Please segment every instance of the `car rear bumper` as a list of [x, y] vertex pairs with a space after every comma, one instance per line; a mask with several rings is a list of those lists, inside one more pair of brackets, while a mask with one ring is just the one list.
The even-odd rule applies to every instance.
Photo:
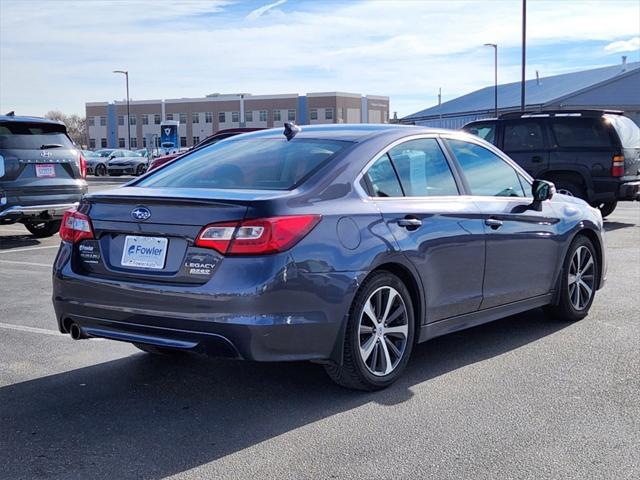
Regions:
[[29, 218], [44, 218], [57, 219], [62, 217], [65, 211], [78, 205], [78, 201], [73, 203], [68, 203], [45, 205], [31, 205], [27, 206], [19, 205], [10, 206], [0, 211], [0, 219], [5, 218], [11, 219], [12, 218], [18, 219]]
[[[78, 274], [72, 271], [68, 258], [70, 247], [64, 243], [54, 264], [53, 287], [53, 302], [59, 329], [63, 333], [69, 333], [71, 324], [75, 323], [87, 338], [95, 337], [190, 350], [216, 356], [225, 356], [258, 361], [278, 361], [339, 359], [342, 351], [343, 329], [347, 312], [357, 289], [359, 275], [353, 272], [301, 273], [291, 264], [287, 264], [285, 274], [280, 267], [274, 269], [275, 275], [265, 275], [256, 259], [240, 259], [219, 270], [209, 282], [199, 286], [155, 284], [108, 280]], [[247, 284], [239, 288], [238, 278], [246, 271]]]
[[618, 199], [621, 200], [640, 200], [640, 180], [637, 181], [627, 182], [621, 184], [619, 188]]

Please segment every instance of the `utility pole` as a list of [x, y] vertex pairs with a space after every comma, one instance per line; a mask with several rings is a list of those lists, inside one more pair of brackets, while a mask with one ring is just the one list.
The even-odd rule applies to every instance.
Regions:
[[441, 94], [442, 90], [439, 86], [438, 99], [439, 114], [440, 120], [442, 117], [441, 106], [442, 92]]
[[522, 0], [522, 47], [521, 82], [521, 111], [524, 112], [526, 103], [525, 102], [525, 75], [526, 53], [526, 0]]
[[490, 46], [494, 48], [494, 104], [495, 116], [497, 119], [498, 115], [498, 65], [497, 54], [498, 48], [497, 44], [491, 43], [486, 43], [485, 46]]
[[113, 73], [120, 73], [125, 75], [126, 83], [126, 97], [127, 119], [127, 138], [126, 143], [127, 149], [131, 149], [130, 143], [131, 137], [131, 130], [130, 128], [131, 124], [130, 109], [129, 86], [128, 75], [128, 71], [120, 70], [114, 70]]

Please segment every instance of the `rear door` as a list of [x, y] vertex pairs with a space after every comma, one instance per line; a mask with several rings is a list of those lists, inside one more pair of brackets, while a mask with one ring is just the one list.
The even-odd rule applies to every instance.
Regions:
[[479, 308], [481, 302], [485, 249], [482, 224], [477, 206], [467, 197], [460, 196], [456, 180], [437, 138], [422, 138], [407, 141], [395, 146], [376, 160], [365, 175], [372, 196], [400, 249], [414, 265], [419, 273], [426, 295], [426, 320], [430, 322], [475, 311]]
[[455, 157], [474, 202], [479, 209], [483, 221], [486, 241], [486, 264], [484, 277], [482, 310], [546, 294], [552, 290], [560, 259], [560, 240], [558, 230], [559, 218], [550, 202], [542, 202], [542, 210], [536, 211], [525, 208], [532, 203], [529, 181], [504, 159], [478, 143], [448, 138], [447, 143]]
[[549, 145], [547, 141], [544, 127], [540, 120], [532, 118], [528, 119], [507, 120], [503, 122], [502, 150], [528, 173], [535, 179], [548, 169], [550, 158]]

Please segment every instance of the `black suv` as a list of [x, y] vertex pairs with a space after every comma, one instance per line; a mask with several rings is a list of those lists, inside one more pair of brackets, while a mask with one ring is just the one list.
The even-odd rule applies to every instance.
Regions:
[[595, 110], [577, 110], [573, 111], [546, 111], [531, 113], [513, 113], [505, 114], [496, 119], [474, 121], [464, 126], [463, 130], [489, 141], [505, 152], [535, 178], [550, 180], [555, 184], [558, 192], [582, 198], [593, 206], [600, 208], [603, 218], [613, 212], [619, 200], [640, 200], [640, 129], [632, 120], [618, 112]]
[[47, 237], [53, 235], [59, 230], [60, 222], [64, 212], [75, 205], [87, 191], [86, 174], [86, 162], [67, 134], [66, 127], [60, 123], [40, 118], [30, 117], [18, 117], [10, 114], [0, 116], [0, 225], [21, 222], [35, 237]]

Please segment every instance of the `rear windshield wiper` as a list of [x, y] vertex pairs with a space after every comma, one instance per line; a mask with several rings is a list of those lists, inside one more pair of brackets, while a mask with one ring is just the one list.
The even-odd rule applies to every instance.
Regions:
[[41, 145], [40, 149], [59, 148], [63, 148], [64, 146], [64, 145], [56, 143], [48, 143], [50, 144], [45, 144]]

